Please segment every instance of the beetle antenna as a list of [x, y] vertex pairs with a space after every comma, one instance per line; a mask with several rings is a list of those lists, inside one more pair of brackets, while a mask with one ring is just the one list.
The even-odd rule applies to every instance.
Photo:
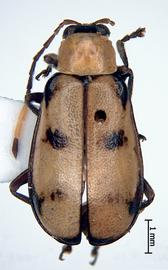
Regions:
[[57, 28], [55, 29], [53, 33], [43, 45], [43, 46], [33, 58], [33, 60], [29, 73], [29, 77], [27, 85], [27, 89], [26, 94], [29, 94], [31, 91], [33, 84], [33, 77], [35, 70], [36, 64], [39, 59], [44, 52], [49, 46], [55, 37], [59, 32], [65, 25], [74, 24], [80, 25], [82, 24], [78, 22], [70, 19], [65, 19], [65, 20], [61, 22]]
[[116, 23], [108, 18], [103, 18], [101, 19], [100, 19], [92, 23], [93, 24], [101, 24], [101, 23], [105, 24], [109, 24], [113, 26], [116, 25], [114, 24]]

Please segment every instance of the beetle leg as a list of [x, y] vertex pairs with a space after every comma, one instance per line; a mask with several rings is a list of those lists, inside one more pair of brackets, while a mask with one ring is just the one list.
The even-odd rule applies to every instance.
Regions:
[[146, 180], [144, 178], [144, 193], [147, 198], [147, 200], [142, 201], [140, 208], [140, 211], [142, 211], [148, 206], [151, 204], [155, 196], [155, 194], [152, 188]]
[[141, 134], [138, 134], [139, 141], [140, 139], [142, 142], [146, 140], [147, 140], [145, 136]]
[[63, 245], [62, 250], [59, 256], [59, 260], [62, 260], [63, 262], [64, 258], [63, 257], [64, 253], [66, 253], [70, 254], [72, 251], [72, 246], [70, 245]]
[[29, 169], [27, 169], [24, 171], [11, 182], [9, 187], [12, 194], [19, 199], [29, 204], [30, 204], [30, 200], [29, 197], [26, 196], [17, 192], [18, 189], [23, 185], [28, 183], [28, 173]]
[[145, 32], [145, 28], [138, 28], [137, 30], [133, 32], [129, 35], [124, 36], [121, 40], [118, 40], [116, 46], [117, 44], [117, 49], [120, 56], [125, 66], [127, 67], [129, 66], [128, 61], [128, 60], [124, 44], [125, 42], [133, 38], [139, 37], [143, 37]]
[[100, 247], [98, 246], [94, 246], [91, 252], [91, 256], [95, 258], [90, 262], [90, 265], [95, 265], [96, 262], [98, 257], [98, 251]]

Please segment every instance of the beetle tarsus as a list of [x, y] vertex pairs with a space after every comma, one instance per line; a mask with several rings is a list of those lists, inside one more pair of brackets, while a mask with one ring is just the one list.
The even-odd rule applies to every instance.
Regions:
[[90, 265], [95, 265], [96, 262], [98, 257], [98, 251], [100, 247], [96, 246], [94, 246], [91, 252], [91, 257], [92, 255], [93, 259], [90, 263]]
[[72, 246], [68, 245], [64, 245], [62, 248], [62, 250], [59, 256], [59, 260], [64, 261], [64, 258], [63, 257], [65, 253], [66, 253], [70, 254], [72, 251]]
[[138, 28], [137, 30], [133, 32], [129, 35], [124, 36], [121, 40], [123, 42], [129, 41], [130, 39], [138, 37], [143, 37], [145, 33], [145, 28]]
[[41, 76], [46, 77], [49, 75], [52, 70], [52, 68], [53, 67], [49, 66], [47, 68], [43, 70], [37, 75], [36, 75], [35, 79], [38, 80], [39, 80]]
[[140, 139], [142, 142], [146, 140], [147, 140], [145, 136], [141, 134], [138, 134], [139, 141]]
[[129, 65], [127, 56], [124, 44], [126, 42], [133, 38], [139, 37], [143, 37], [145, 33], [145, 28], [138, 28], [137, 30], [133, 32], [129, 35], [124, 36], [121, 40], [118, 40], [116, 46], [117, 44], [117, 49], [121, 59], [122, 59], [123, 62], [126, 67], [130, 66]]

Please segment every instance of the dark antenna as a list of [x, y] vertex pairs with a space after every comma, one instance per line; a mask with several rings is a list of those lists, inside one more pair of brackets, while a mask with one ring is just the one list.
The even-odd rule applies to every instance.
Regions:
[[96, 21], [91, 24], [111, 24], [113, 27], [115, 24], [116, 23], [108, 18], [103, 18], [101, 19]]
[[29, 94], [31, 91], [33, 84], [33, 77], [35, 70], [36, 64], [39, 59], [44, 52], [49, 46], [57, 34], [58, 34], [62, 27], [66, 26], [64, 25], [75, 24], [80, 25], [82, 24], [78, 22], [70, 19], [65, 19], [65, 20], [61, 22], [57, 28], [55, 29], [53, 33], [43, 45], [43, 46], [33, 58], [33, 60], [29, 73], [29, 77], [27, 85], [27, 89], [26, 94]]

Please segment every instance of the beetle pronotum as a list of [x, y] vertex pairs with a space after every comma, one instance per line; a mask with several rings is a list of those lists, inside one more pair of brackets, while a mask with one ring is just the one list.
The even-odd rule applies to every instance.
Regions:
[[[105, 18], [89, 24], [83, 24], [70, 20], [64, 20], [44, 44], [42, 48], [35, 56], [30, 70], [25, 99], [25, 103], [19, 119], [26, 117], [27, 105], [37, 116], [37, 121], [33, 137], [28, 169], [18, 176], [10, 185], [11, 192], [20, 199], [31, 205], [37, 220], [43, 229], [54, 238], [64, 244], [60, 257], [62, 260], [64, 252], [70, 252], [72, 245], [80, 244], [82, 231], [85, 234], [90, 244], [94, 246], [91, 254], [95, 257], [90, 264], [94, 264], [97, 258], [99, 246], [109, 244], [117, 240], [127, 233], [134, 224], [139, 213], [153, 201], [155, 193], [144, 178], [142, 157], [139, 140], [146, 138], [138, 133], [134, 118], [131, 100], [133, 81], [133, 73], [128, 64], [124, 43], [130, 39], [143, 36], [145, 29], [140, 27], [134, 32], [117, 41], [117, 49], [124, 66], [116, 66], [115, 51], [109, 38], [110, 32], [105, 24], [115, 25], [110, 19]], [[44, 93], [31, 93], [36, 64], [38, 60], [60, 30], [64, 25], [69, 25], [64, 31], [62, 40], [58, 55], [52, 53], [43, 57], [48, 67], [35, 77], [39, 80], [40, 76], [48, 76], [53, 67], [59, 71], [49, 79], [45, 87]], [[13, 146], [13, 155], [17, 158], [19, 134], [22, 127], [22, 121], [18, 121]], [[29, 192], [29, 198], [17, 192], [20, 186], [28, 182]], [[82, 197], [86, 186], [87, 201], [82, 204]], [[39, 109], [34, 106], [34, 102], [39, 104]], [[144, 194], [147, 199], [143, 199]]]

